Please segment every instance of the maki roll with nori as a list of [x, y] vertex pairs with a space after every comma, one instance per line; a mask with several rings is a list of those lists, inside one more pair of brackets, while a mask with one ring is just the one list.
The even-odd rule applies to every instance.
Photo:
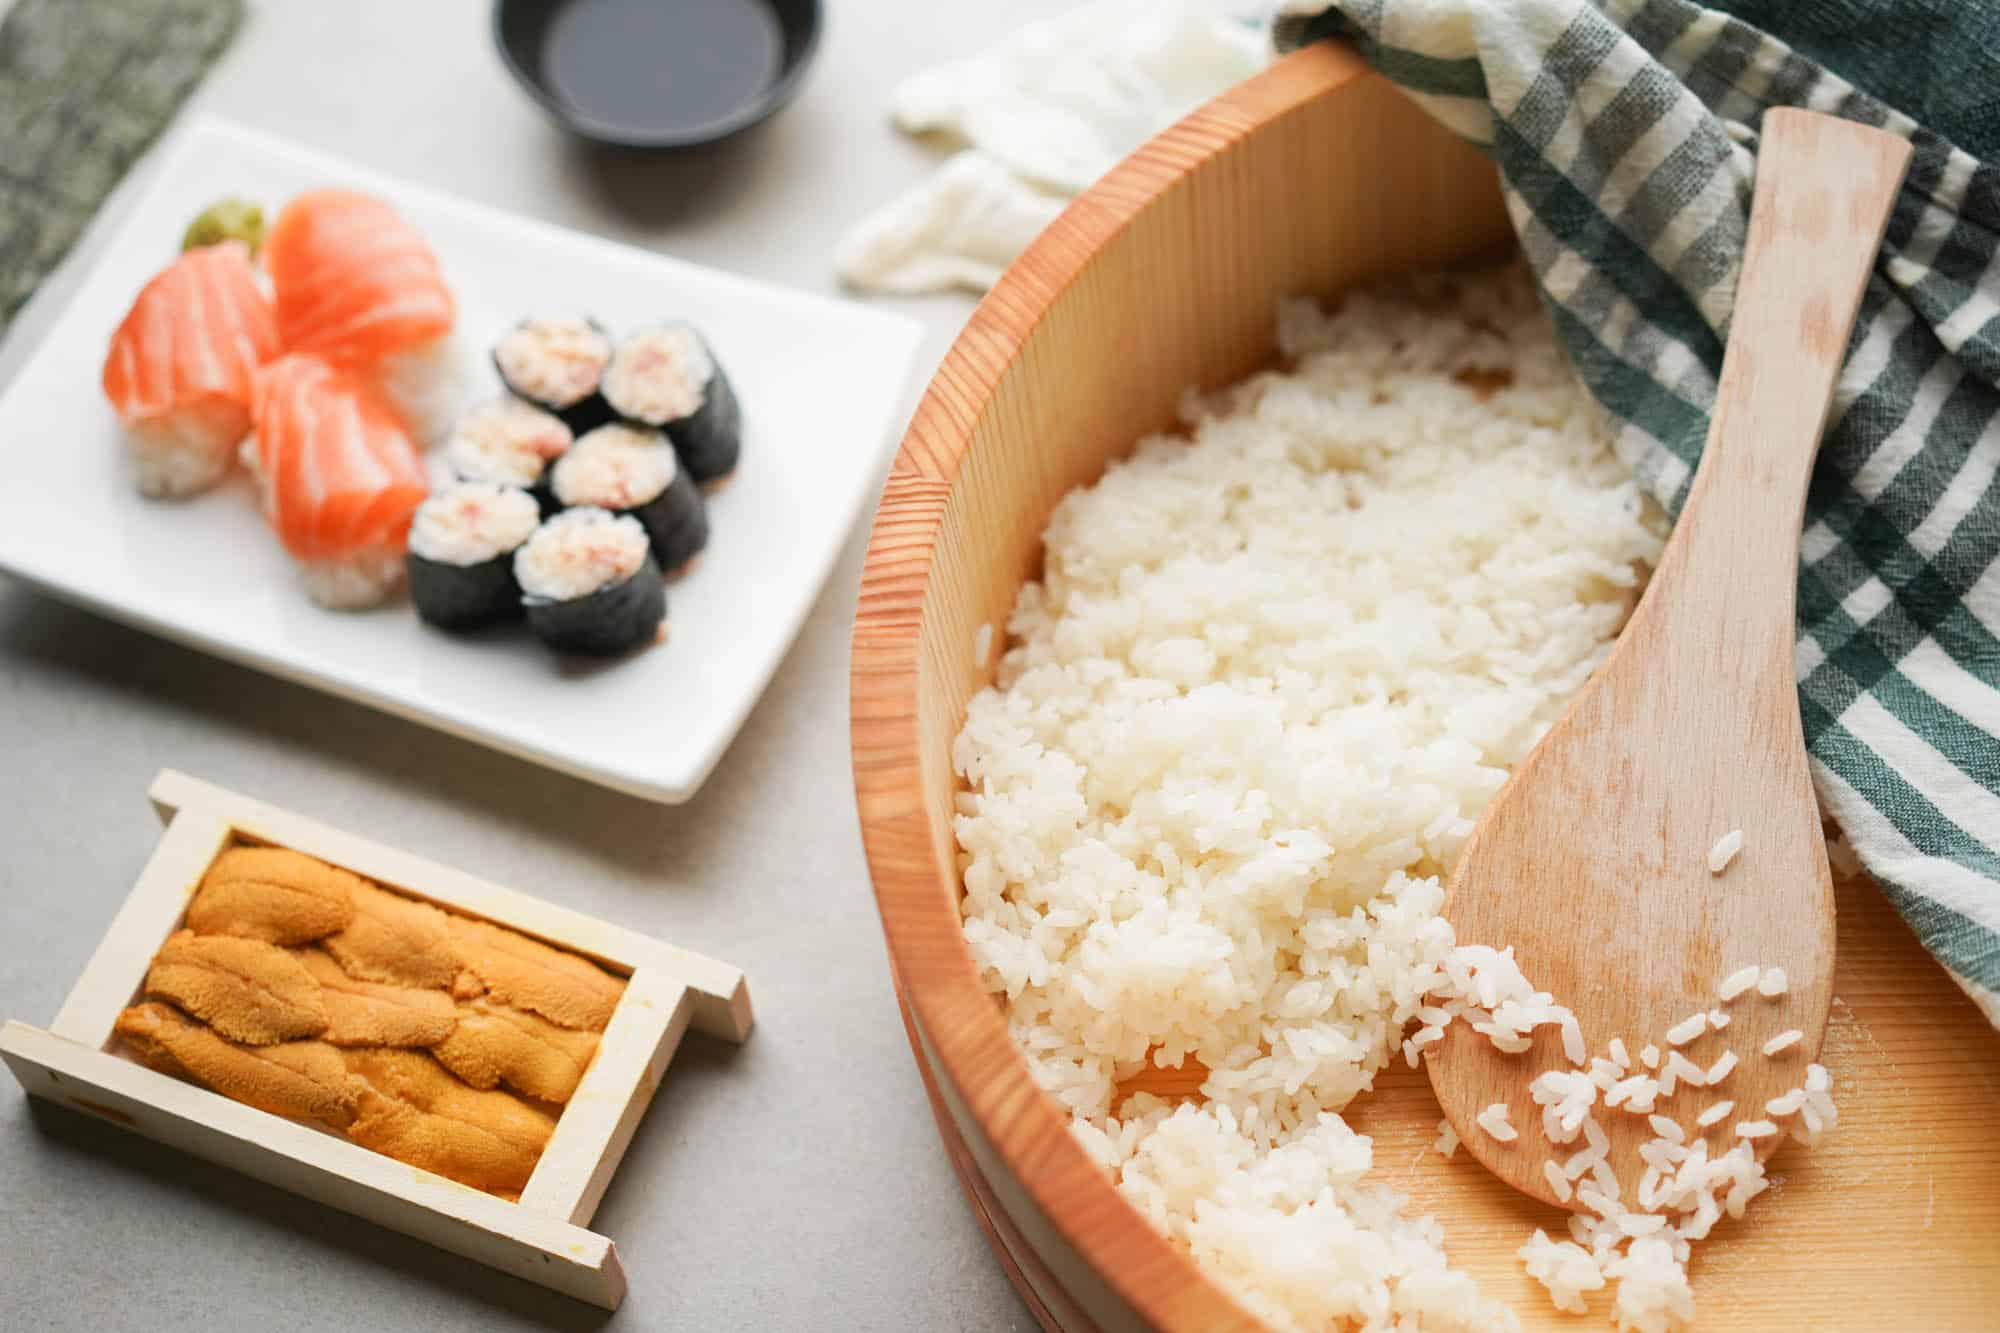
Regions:
[[614, 352], [610, 337], [596, 322], [580, 316], [530, 318], [503, 337], [494, 350], [494, 363], [503, 382], [511, 392], [559, 417], [578, 435], [612, 419], [613, 414], [600, 392], [601, 380]]
[[444, 458], [452, 473], [461, 480], [521, 488], [534, 494], [546, 514], [556, 508], [547, 486], [547, 472], [551, 463], [571, 447], [575, 435], [560, 418], [512, 395], [503, 395], [478, 405], [461, 416], [445, 448]]
[[411, 526], [407, 554], [408, 587], [419, 616], [445, 629], [462, 630], [521, 617], [521, 590], [514, 573], [514, 556], [536, 530], [541, 518], [538, 504], [525, 490], [481, 481], [462, 481], [430, 497], [418, 508]]
[[551, 469], [550, 484], [556, 501], [563, 507], [592, 506], [637, 518], [650, 536], [656, 561], [665, 571], [679, 570], [704, 548], [709, 534], [705, 503], [686, 471], [680, 467], [674, 449], [659, 432], [611, 424], [586, 433]]
[[515, 556], [514, 567], [529, 625], [549, 647], [561, 652], [605, 656], [618, 654], [656, 640], [666, 612], [665, 591], [646, 531], [637, 520], [592, 507], [569, 509], [544, 522]]
[[602, 376], [602, 393], [613, 412], [628, 422], [666, 431], [685, 469], [698, 485], [719, 481], [734, 470], [740, 456], [741, 412], [731, 384], [700, 333], [691, 327], [675, 323], [640, 332], [621, 341]]

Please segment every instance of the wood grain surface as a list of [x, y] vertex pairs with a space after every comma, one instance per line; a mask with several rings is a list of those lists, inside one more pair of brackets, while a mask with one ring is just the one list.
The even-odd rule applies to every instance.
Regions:
[[[1576, 1012], [1590, 1056], [1620, 1037], [1634, 1058], [1646, 1043], [1668, 1052], [1667, 1031], [1692, 1014], [1719, 1008], [1731, 1022], [1681, 1048], [1705, 1070], [1730, 1051], [1740, 1061], [1717, 1087], [1680, 1086], [1656, 1107], [1718, 1156], [1737, 1145], [1736, 1125], [1765, 1120], [1765, 1102], [1801, 1085], [1829, 1015], [1835, 944], [1832, 884], [1806, 755], [1793, 668], [1797, 555], [1807, 484], [1862, 292], [1911, 151], [1906, 139], [1832, 117], [1787, 108], [1764, 115], [1750, 228], [1713, 418], [1700, 467], [1653, 578], [1612, 653], [1487, 807], [1452, 872], [1445, 908], [1461, 942], [1511, 947], [1530, 982]], [[1555, 1204], [1544, 1167], [1580, 1149], [1548, 1143], [1528, 1083], [1545, 1069], [1570, 1069], [1555, 1028], [1538, 1030], [1534, 1050], [1506, 1055], [1465, 1024], [1452, 1024], [1427, 1066], [1443, 1109], [1473, 1155], [1518, 1189]], [[1658, 1136], [1645, 1116], [1600, 1104], [1593, 1117], [1606, 1133], [1626, 1207], [1636, 1206], [1642, 1144]], [[1746, 965], [1783, 968], [1789, 985], [1782, 995], [1718, 999], [1721, 979]], [[1477, 1127], [1475, 1118], [1490, 1104], [1506, 1104], [1519, 1139], [1502, 1143]], [[1742, 832], [1742, 851], [1720, 875], [1710, 872], [1709, 850], [1730, 831]], [[1804, 1033], [1798, 1045], [1766, 1058], [1763, 1043], [1786, 1030]], [[1727, 1101], [1735, 1105], [1704, 1131], [1695, 1117]]]
[[[1838, 932], [1831, 1010], [1821, 1055], [1833, 1075], [1840, 1122], [1815, 1149], [1787, 1143], [1769, 1160], [1774, 1187], [1752, 1203], [1743, 1222], [1725, 1221], [1695, 1252], [1691, 1270], [1701, 1330], [1974, 1333], [2000, 1326], [2000, 1080], [2000, 1036], [1922, 948], [1874, 884], [1861, 877], [1835, 880]], [[1375, 1180], [1409, 1194], [1411, 1208], [1439, 1218], [1452, 1262], [1475, 1275], [1484, 1292], [1510, 1301], [1529, 1330], [1595, 1330], [1609, 1325], [1609, 1300], [1599, 1292], [1587, 1318], [1556, 1313], [1513, 1253], [1537, 1226], [1561, 1238], [1567, 1212], [1514, 1191], [1462, 1148], [1450, 1162], [1431, 1149], [1441, 1112], [1428, 1081], [1398, 1063], [1345, 1112], [1351, 1126], [1374, 1139]], [[1182, 1071], [1151, 1071], [1120, 1090], [1190, 1094]]]
[[[1062, 1328], [1254, 1329], [1259, 1325], [1136, 1213], [1069, 1135], [1066, 1114], [1037, 1089], [965, 947], [959, 918], [949, 747], [968, 697], [991, 677], [974, 644], [982, 624], [1001, 631], [1020, 582], [1038, 569], [1040, 531], [1057, 499], [1171, 417], [1183, 389], [1231, 383], [1270, 357], [1276, 299], [1297, 292], [1329, 296], [1377, 276], [1492, 257], [1512, 241], [1491, 168], [1342, 48], [1321, 45], [1293, 54], [1149, 143], [1078, 200], [1013, 268], [976, 311], [921, 403], [884, 490], [868, 554], [854, 632], [851, 687], [853, 757], [860, 818], [895, 977], [954, 1161], [1041, 1321]], [[1778, 1156], [1783, 1183], [1755, 1205], [1757, 1227], [1725, 1227], [1695, 1265], [1705, 1330], [1976, 1328], [2000, 1302], [1999, 1044], [1870, 889], [1841, 898], [1841, 967], [1825, 1053], [1850, 1109], [1815, 1162]], [[1529, 1328], [1590, 1328], [1604, 1321], [1561, 1318], [1533, 1289], [1511, 1254], [1534, 1224], [1559, 1224], [1562, 1214], [1515, 1193], [1465, 1156], [1450, 1164], [1418, 1152], [1435, 1134], [1437, 1106], [1421, 1074], [1403, 1072], [1354, 1107], [1355, 1123], [1376, 1136], [1378, 1172], [1444, 1221], [1454, 1258], [1519, 1305]]]

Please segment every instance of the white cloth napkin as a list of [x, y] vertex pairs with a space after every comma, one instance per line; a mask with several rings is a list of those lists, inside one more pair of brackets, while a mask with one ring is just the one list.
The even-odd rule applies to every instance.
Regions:
[[1268, 41], [1260, 26], [1231, 17], [1215, 0], [1099, 0], [1055, 19], [1029, 25], [989, 51], [917, 74], [894, 91], [892, 122], [910, 134], [941, 133], [967, 145], [921, 184], [859, 221], [836, 248], [835, 268], [844, 282], [861, 291], [912, 293], [964, 287], [983, 291], [1070, 199], [1147, 138], [1214, 95], [1260, 69], [1269, 57]]

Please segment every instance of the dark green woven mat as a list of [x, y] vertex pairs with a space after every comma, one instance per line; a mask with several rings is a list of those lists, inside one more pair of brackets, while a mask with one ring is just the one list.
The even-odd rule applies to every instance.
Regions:
[[168, 122], [236, 32], [243, 15], [243, 0], [18, 0], [0, 24], [0, 334], [34, 289], [67, 252], [111, 189]]

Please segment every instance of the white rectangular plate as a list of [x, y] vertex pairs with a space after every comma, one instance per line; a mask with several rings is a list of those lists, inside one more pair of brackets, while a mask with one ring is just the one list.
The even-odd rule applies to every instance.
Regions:
[[[906, 318], [769, 286], [467, 203], [223, 122], [198, 119], [168, 144], [155, 184], [0, 404], [0, 438], [9, 480], [0, 490], [0, 567], [73, 602], [161, 635], [645, 798], [673, 803], [691, 798], [731, 741], [792, 641], [888, 459], [920, 332]], [[391, 201], [432, 242], [458, 300], [475, 396], [499, 390], [484, 353], [501, 332], [529, 312], [588, 312], [617, 332], [674, 318], [702, 328], [732, 379], [746, 414], [743, 463], [710, 504], [712, 539], [694, 570], [669, 586], [668, 641], [612, 662], [587, 664], [551, 656], [521, 628], [456, 639], [422, 623], [405, 601], [364, 613], [328, 612], [307, 601], [288, 558], [264, 525], [244, 479], [189, 502], [146, 501], [135, 492], [118, 424], [98, 385], [108, 339], [143, 283], [172, 258], [185, 225], [206, 204], [229, 193], [260, 199], [270, 216], [296, 191], [329, 183], [369, 190]]]

